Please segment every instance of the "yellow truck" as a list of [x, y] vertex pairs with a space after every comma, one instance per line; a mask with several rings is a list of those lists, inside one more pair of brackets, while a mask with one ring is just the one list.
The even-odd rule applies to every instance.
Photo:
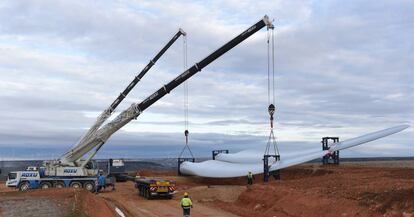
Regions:
[[166, 198], [171, 199], [176, 190], [176, 182], [174, 181], [155, 178], [136, 177], [134, 181], [135, 181], [135, 188], [137, 188], [139, 192], [139, 195], [143, 197], [148, 199], [159, 198], [163, 197]]

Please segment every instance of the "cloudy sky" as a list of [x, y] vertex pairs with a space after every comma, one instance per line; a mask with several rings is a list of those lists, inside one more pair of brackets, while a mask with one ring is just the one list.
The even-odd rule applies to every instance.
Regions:
[[[188, 61], [189, 67], [259, 20], [266, 14], [275, 20], [276, 134], [282, 150], [292, 151], [320, 147], [320, 138], [324, 136], [339, 136], [342, 140], [402, 123], [414, 124], [414, 13], [414, 3], [409, 1], [213, 1], [208, 3], [204, 1], [22, 1], [0, 1], [0, 158], [56, 158], [73, 145], [94, 121], [97, 115], [110, 104], [134, 77], [181, 27], [188, 33]], [[264, 149], [269, 131], [267, 108], [267, 59], [266, 30], [263, 29], [217, 60], [189, 80], [190, 143], [197, 156], [208, 156], [212, 149], [228, 148], [234, 151], [249, 148]], [[137, 119], [115, 134], [103, 148], [100, 157], [131, 157], [158, 156], [177, 157], [184, 143], [183, 88], [181, 86], [149, 108]], [[134, 102], [139, 102], [183, 71], [183, 42], [180, 38], [156, 64], [118, 108], [118, 113]], [[344, 156], [414, 156], [414, 126], [401, 133], [343, 152]]]

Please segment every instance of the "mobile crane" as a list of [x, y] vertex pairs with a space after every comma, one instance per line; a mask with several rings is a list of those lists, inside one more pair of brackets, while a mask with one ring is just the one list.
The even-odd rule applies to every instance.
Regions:
[[[200, 71], [209, 64], [264, 27], [273, 28], [273, 25], [268, 16], [264, 16], [262, 19], [209, 55], [183, 72], [174, 79], [160, 88], [140, 103], [134, 103], [127, 109], [122, 112], [113, 120], [101, 127], [103, 123], [115, 108], [110, 107], [101, 115], [93, 126], [81, 139], [75, 147], [63, 155], [59, 160], [51, 161], [44, 162], [46, 176], [50, 176], [57, 177], [61, 176], [70, 177], [83, 177], [96, 176], [98, 172], [94, 167], [91, 160], [109, 138], [113, 134], [131, 121], [137, 118], [142, 112], [182, 83]], [[9, 179], [7, 184], [13, 181], [22, 183], [22, 179]], [[80, 159], [91, 150], [93, 152], [84, 160]], [[118, 105], [117, 99], [115, 104]]]
[[97, 165], [91, 160], [99, 149], [92, 153], [85, 159], [80, 159], [91, 150], [85, 147], [87, 141], [94, 137], [97, 131], [105, 121], [109, 118], [116, 108], [151, 68], [156, 62], [181, 35], [186, 36], [186, 33], [180, 28], [179, 30], [170, 40], [158, 53], [133, 80], [115, 100], [112, 104], [99, 115], [96, 121], [91, 127], [80, 139], [74, 147], [63, 155], [59, 160], [45, 161], [44, 160], [42, 168], [23, 171], [11, 172], [8, 175], [6, 186], [19, 188], [19, 190], [24, 191], [36, 188], [45, 188], [56, 187], [61, 188], [65, 187], [84, 188], [90, 191], [95, 190], [95, 183], [98, 173]]

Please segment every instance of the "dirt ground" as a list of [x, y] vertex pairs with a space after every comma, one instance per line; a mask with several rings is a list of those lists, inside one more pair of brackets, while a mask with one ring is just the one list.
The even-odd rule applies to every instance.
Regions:
[[113, 217], [117, 216], [113, 210], [107, 204], [105, 200], [89, 192], [72, 189], [55, 189], [35, 190], [27, 192], [21, 192], [13, 191], [4, 187], [4, 183], [3, 182], [0, 194], [0, 216], [5, 217], [22, 217], [31, 216], [36, 217], [40, 216], [44, 217], [77, 216], [104, 217]]
[[296, 167], [282, 171], [282, 180], [264, 184], [260, 182], [254, 185], [240, 195], [237, 201], [229, 203], [213, 202], [212, 205], [242, 216], [348, 216], [414, 216], [414, 169], [408, 168], [394, 168], [364, 167], [349, 165], [334, 166], [326, 167], [312, 165]]
[[[73, 203], [87, 216], [118, 216], [114, 210], [116, 206], [127, 216], [143, 216], [147, 217], [164, 216], [182, 216], [179, 200], [184, 192], [188, 192], [194, 203], [191, 216], [211, 217], [254, 216], [305, 216], [309, 217], [318, 216], [393, 216], [414, 217], [414, 162], [399, 162], [393, 163], [371, 162], [366, 164], [362, 163], [348, 163], [338, 166], [322, 166], [318, 164], [308, 164], [287, 169], [281, 171], [282, 181], [272, 180], [268, 183], [262, 183], [262, 176], [256, 176], [254, 186], [246, 188], [246, 178], [226, 179], [214, 179], [195, 177], [176, 177], [174, 171], [141, 171], [141, 175], [162, 177], [166, 179], [171, 179], [177, 181], [178, 191], [172, 200], [160, 199], [147, 200], [140, 197], [132, 182], [117, 183], [116, 191], [108, 191], [97, 195], [86, 192], [75, 193], [70, 189], [59, 189], [37, 190], [26, 193], [13, 192], [9, 189], [5, 189], [4, 184], [0, 183], [0, 216], [7, 216], [11, 207], [8, 201], [20, 199], [29, 200], [37, 196], [53, 202], [47, 207], [59, 216], [64, 216], [58, 210], [73, 211]], [[35, 204], [40, 207], [45, 204]]]

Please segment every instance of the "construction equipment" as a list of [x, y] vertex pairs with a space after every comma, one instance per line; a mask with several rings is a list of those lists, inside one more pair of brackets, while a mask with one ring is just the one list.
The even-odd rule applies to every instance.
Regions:
[[[268, 17], [264, 16], [261, 20], [209, 55], [182, 73], [173, 80], [168, 83], [152, 94], [139, 104], [133, 104], [127, 109], [122, 112], [113, 120], [101, 127], [103, 123], [113, 111], [115, 108], [111, 106], [100, 116], [96, 122], [86, 134], [81, 139], [76, 146], [62, 156], [59, 160], [47, 161], [44, 164], [44, 168], [45, 176], [59, 179], [59, 177], [85, 177], [96, 176], [98, 171], [94, 168], [91, 160], [109, 138], [113, 134], [131, 121], [135, 119], [145, 110], [160, 99], [182, 83], [200, 71], [209, 64], [261, 29], [266, 26], [273, 26]], [[121, 94], [113, 103], [116, 107], [125, 96], [125, 94]], [[20, 179], [9, 179], [7, 183], [16, 182], [18, 187], [22, 183]], [[91, 150], [92, 152], [85, 160], [80, 159]], [[133, 82], [125, 89], [127, 94], [130, 90], [129, 86], [137, 84]], [[31, 188], [33, 181], [29, 180], [29, 185]], [[138, 77], [137, 82], [141, 79]]]
[[[24, 171], [11, 172], [8, 177], [8, 181], [6, 182], [6, 186], [11, 187], [16, 187], [23, 191], [28, 189], [55, 187], [73, 187], [80, 188], [84, 187], [88, 190], [94, 189], [95, 187], [96, 176], [98, 175], [98, 170], [95, 163], [91, 160], [96, 154], [102, 146], [105, 140], [96, 145], [91, 146], [91, 141], [101, 140], [97, 133], [97, 132], [105, 121], [109, 118], [116, 108], [143, 77], [156, 62], [179, 37], [187, 34], [181, 29], [180, 29], [173, 37], [133, 80], [115, 100], [112, 104], [99, 115], [96, 121], [92, 126], [81, 138], [74, 147], [57, 160], [43, 161], [43, 167], [38, 170], [30, 172]], [[94, 152], [93, 150], [86, 159], [80, 159], [83, 157], [93, 149], [95, 146], [96, 148]]]
[[[331, 152], [330, 152], [323, 156], [322, 159], [322, 163], [323, 165], [330, 164], [339, 165], [339, 150]], [[339, 143], [339, 137], [323, 137], [321, 142], [322, 144], [322, 149], [323, 151], [328, 150], [331, 148], [329, 147], [336, 145], [336, 143]], [[329, 140], [330, 140], [334, 143], [329, 144]]]
[[123, 182], [127, 181], [127, 175], [128, 175], [125, 168], [125, 163], [123, 159], [109, 159], [108, 164], [108, 171], [107, 176], [110, 177], [114, 177], [117, 182]]
[[176, 182], [171, 180], [166, 180], [158, 178], [153, 178], [137, 177], [139, 178], [135, 178], [134, 183], [135, 181], [135, 186], [139, 191], [139, 195], [143, 197], [148, 199], [152, 199], [158, 197], [162, 197], [166, 198], [171, 199], [176, 190]]

